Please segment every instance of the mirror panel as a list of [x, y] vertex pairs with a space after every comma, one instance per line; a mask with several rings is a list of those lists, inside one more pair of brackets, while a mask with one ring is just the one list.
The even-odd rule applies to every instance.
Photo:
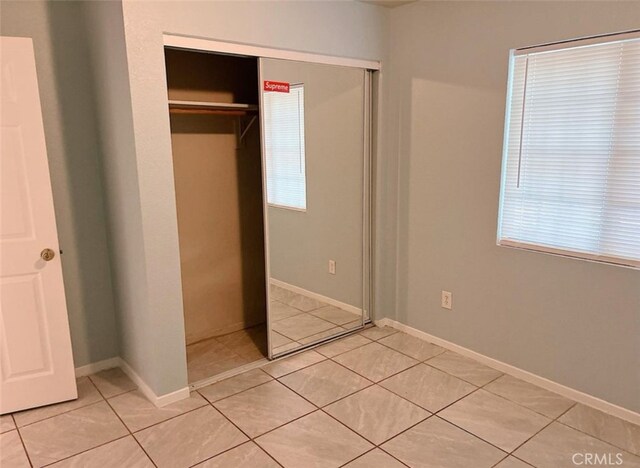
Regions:
[[269, 296], [268, 321], [270, 329], [270, 356], [276, 356], [363, 326], [368, 308], [369, 287], [368, 210], [367, 194], [368, 178], [368, 94], [367, 73], [364, 69], [276, 59], [260, 59], [261, 109], [263, 140], [263, 167], [265, 177]]

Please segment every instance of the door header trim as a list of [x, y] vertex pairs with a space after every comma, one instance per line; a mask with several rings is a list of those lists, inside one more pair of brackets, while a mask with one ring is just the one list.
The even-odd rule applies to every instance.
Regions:
[[175, 48], [232, 54], [237, 55], [279, 59], [299, 61], [342, 66], [372, 70], [381, 70], [381, 62], [374, 60], [367, 60], [334, 56], [298, 51], [283, 49], [271, 48], [240, 43], [213, 40], [209, 39], [171, 34], [163, 34], [163, 42], [165, 46]]

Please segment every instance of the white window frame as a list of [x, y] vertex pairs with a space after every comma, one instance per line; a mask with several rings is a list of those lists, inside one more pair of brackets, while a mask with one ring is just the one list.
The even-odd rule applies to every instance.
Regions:
[[[304, 182], [304, 207], [295, 206], [269, 202], [268, 195], [268, 186], [266, 193], [268, 206], [276, 208], [301, 212], [306, 212], [308, 204], [307, 188], [306, 151], [305, 130], [306, 132], [305, 124], [305, 120], [304, 91], [305, 93], [304, 83], [297, 83], [293, 84], [290, 84], [290, 90], [302, 89], [302, 109], [298, 108], [298, 112], [302, 112], [301, 120], [303, 123], [299, 130], [301, 134], [300, 139], [302, 143], [302, 149], [301, 160], [304, 167], [304, 172], [303, 176]], [[267, 186], [269, 177], [267, 175], [266, 180]]]
[[640, 260], [596, 254], [575, 249], [555, 248], [550, 246], [503, 238], [501, 233], [506, 184], [510, 128], [512, 91], [514, 76], [514, 69], [515, 57], [534, 51], [536, 52], [549, 51], [617, 41], [640, 38], [640, 31], [632, 31], [578, 39], [510, 50], [504, 132], [499, 205], [496, 242], [497, 246], [524, 250], [577, 259], [592, 262], [604, 263], [616, 266], [634, 269], [640, 269]]

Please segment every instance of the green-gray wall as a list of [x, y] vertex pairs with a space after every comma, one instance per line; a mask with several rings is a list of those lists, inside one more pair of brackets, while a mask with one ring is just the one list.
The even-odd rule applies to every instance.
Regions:
[[31, 37], [34, 43], [36, 64], [59, 240], [63, 250], [62, 263], [75, 366], [81, 366], [119, 355], [107, 243], [103, 191], [100, 164], [100, 156], [89, 54], [81, 14], [81, 5], [75, 2], [47, 2], [3, 1], [0, 5], [0, 34], [4, 36]]
[[[186, 359], [174, 187], [162, 32], [320, 53], [374, 59], [382, 58], [385, 43], [386, 13], [382, 8], [358, 2], [144, 2], [126, 1], [120, 2], [89, 2], [85, 5], [94, 57], [100, 131], [104, 148], [105, 174], [115, 292], [117, 303], [122, 356], [158, 396], [186, 387]], [[105, 27], [110, 21], [115, 29], [111, 32]], [[114, 43], [115, 53], [109, 46], [110, 36]], [[120, 7], [123, 23], [117, 21]]]
[[[398, 180], [398, 206], [397, 310], [386, 309], [387, 316], [436, 336], [549, 379], [636, 411], [640, 410], [640, 274], [637, 270], [495, 246], [509, 49], [565, 39], [637, 28], [640, 23], [638, 2], [419, 2], [392, 10], [386, 100], [389, 106], [384, 117], [388, 125], [387, 154], [398, 156], [398, 166], [384, 174], [387, 181]], [[440, 308], [440, 290], [453, 292], [453, 311]]]

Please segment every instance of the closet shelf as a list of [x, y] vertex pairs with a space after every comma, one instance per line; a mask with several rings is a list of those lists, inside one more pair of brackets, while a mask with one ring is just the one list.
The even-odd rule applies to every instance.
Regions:
[[169, 100], [169, 109], [171, 113], [196, 114], [212, 114], [235, 115], [245, 115], [252, 112], [257, 112], [258, 108], [257, 105], [237, 103], [223, 103], [195, 101]]

